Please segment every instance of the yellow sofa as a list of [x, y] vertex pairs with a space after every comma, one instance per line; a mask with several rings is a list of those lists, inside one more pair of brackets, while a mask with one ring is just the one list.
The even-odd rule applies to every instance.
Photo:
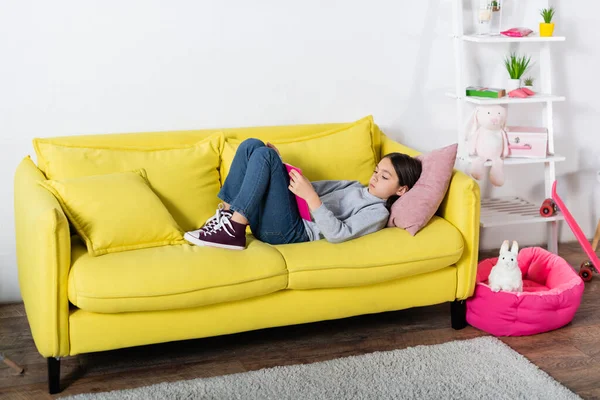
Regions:
[[[297, 164], [303, 161], [311, 178], [345, 178], [342, 166], [362, 157], [376, 163], [383, 154], [396, 151], [415, 155], [419, 152], [391, 140], [369, 119], [368, 132], [349, 132], [356, 124], [324, 124], [208, 130], [76, 136], [34, 139], [38, 165], [26, 156], [15, 172], [15, 207], [17, 254], [20, 287], [33, 337], [39, 353], [48, 359], [49, 389], [51, 393], [59, 392], [59, 358], [80, 354], [164, 342], [221, 335], [270, 327], [304, 323], [450, 302], [452, 326], [457, 329], [464, 327], [465, 300], [472, 295], [475, 284], [479, 231], [480, 194], [478, 185], [463, 173], [454, 171], [447, 194], [435, 217], [414, 238], [401, 228], [388, 228], [345, 243], [333, 244], [323, 240], [307, 243], [272, 246], [248, 236], [248, 248], [242, 252], [180, 244], [124, 251], [93, 257], [73, 230], [58, 200], [37, 182], [65, 174], [85, 175], [130, 167], [116, 164], [129, 162], [135, 154], [147, 156], [164, 149], [189, 149], [197, 143], [213, 138], [209, 150], [217, 156], [198, 179], [205, 179], [203, 188], [214, 194], [224, 179], [237, 143], [249, 136], [276, 143], [284, 155]], [[184, 232], [212, 215], [218, 202], [215, 196], [197, 200], [197, 212], [189, 216], [170, 201], [163, 199]], [[177, 153], [160, 167], [148, 166], [150, 178], [153, 167], [168, 174], [169, 165], [186, 157]], [[125, 160], [115, 161], [103, 152], [120, 151]], [[309, 153], [315, 144], [320, 156]], [[322, 168], [323, 154], [331, 158]], [[190, 162], [200, 158], [192, 152]], [[179, 190], [180, 182], [170, 189]]]

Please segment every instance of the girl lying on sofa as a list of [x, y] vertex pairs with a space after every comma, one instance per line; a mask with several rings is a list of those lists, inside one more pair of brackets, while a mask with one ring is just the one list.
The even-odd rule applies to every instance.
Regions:
[[[311, 182], [304, 176], [293, 170], [288, 173], [275, 146], [252, 138], [243, 141], [237, 150], [228, 175], [218, 195], [222, 201], [214, 216], [209, 219], [202, 228], [185, 233], [184, 238], [189, 242], [197, 245], [242, 250], [246, 247], [246, 225], [250, 225], [253, 235], [258, 239], [272, 245], [304, 242], [325, 239], [333, 243], [338, 243], [378, 231], [386, 226], [389, 216], [389, 209], [396, 199], [412, 188], [419, 178], [422, 168], [420, 160], [401, 153], [391, 153], [384, 156], [375, 169], [367, 187], [356, 181], [345, 181], [327, 180]], [[303, 220], [299, 214], [295, 196], [305, 199], [308, 204], [313, 221]]]

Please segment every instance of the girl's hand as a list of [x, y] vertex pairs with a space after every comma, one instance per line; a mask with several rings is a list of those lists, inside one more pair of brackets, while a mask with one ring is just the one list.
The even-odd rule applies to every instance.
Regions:
[[269, 142], [267, 142], [266, 145], [266, 147], [270, 148], [276, 151], [276, 152], [281, 158], [281, 155], [279, 151], [276, 147], [277, 146], [275, 146]]
[[299, 173], [295, 170], [291, 170], [289, 174], [290, 178], [290, 182], [289, 189], [291, 192], [307, 201], [310, 209], [313, 210], [319, 207], [321, 203], [320, 199], [309, 180], [304, 176]]

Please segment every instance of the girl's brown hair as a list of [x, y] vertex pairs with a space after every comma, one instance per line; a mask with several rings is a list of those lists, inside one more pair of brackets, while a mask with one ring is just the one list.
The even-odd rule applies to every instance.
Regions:
[[[398, 182], [400, 186], [407, 186], [409, 190], [416, 184], [422, 172], [422, 164], [420, 160], [403, 153], [394, 152], [386, 154], [383, 158], [389, 158], [398, 177]], [[400, 197], [397, 195], [391, 195], [386, 202], [386, 207], [389, 211], [394, 202]]]

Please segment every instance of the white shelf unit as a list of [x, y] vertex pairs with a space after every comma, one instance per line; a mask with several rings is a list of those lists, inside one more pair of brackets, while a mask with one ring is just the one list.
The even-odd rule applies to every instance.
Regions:
[[500, 43], [529, 42], [527, 43], [536, 42], [552, 42], [565, 41], [565, 37], [560, 36], [542, 37], [533, 33], [525, 37], [508, 37], [500, 35], [493, 35], [495, 36], [474, 34], [468, 35], [463, 35], [462, 40], [479, 43]]
[[[538, 103], [543, 106], [542, 115], [548, 135], [548, 156], [544, 158], [517, 158], [509, 157], [504, 159], [505, 169], [517, 165], [544, 164], [545, 198], [551, 197], [552, 184], [556, 178], [555, 162], [565, 161], [565, 157], [554, 154], [553, 102], [565, 101], [565, 97], [552, 93], [551, 46], [556, 42], [562, 42], [566, 40], [564, 36], [541, 37], [536, 32], [522, 38], [506, 37], [499, 35], [486, 35], [472, 34], [464, 32], [463, 10], [463, 0], [452, 0], [453, 30], [452, 38], [454, 47], [455, 69], [455, 92], [446, 94], [456, 99], [457, 109], [457, 126], [459, 149], [458, 158], [469, 163], [474, 159], [468, 153], [464, 135], [465, 120], [463, 120], [465, 107], [484, 105], [501, 104], [510, 107], [517, 107], [522, 104], [533, 104]], [[497, 99], [466, 96], [465, 91], [468, 86], [464, 71], [464, 62], [465, 46], [476, 46], [502, 44], [534, 43], [539, 46], [540, 81], [541, 92], [526, 98], [511, 98], [507, 96]], [[519, 197], [482, 198], [481, 207], [480, 227], [485, 228], [536, 223], [548, 223], [548, 249], [556, 254], [558, 248], [558, 222], [564, 219], [560, 213], [552, 217], [543, 217], [539, 215], [540, 204], [535, 204]], [[547, 0], [544, 6], [549, 7]], [[491, 166], [488, 161], [485, 166]]]
[[[556, 155], [549, 155], [544, 158], [532, 158], [512, 157], [504, 159], [504, 165], [532, 164], [547, 163], [564, 161], [566, 159], [564, 156]], [[469, 162], [472, 162], [476, 157], [474, 156], [469, 156]], [[491, 161], [488, 161], [483, 164], [486, 166], [491, 166]]]
[[[539, 103], [554, 102], [565, 101], [565, 97], [561, 96], [539, 93], [535, 94], [526, 98], [512, 98], [507, 96], [500, 98], [489, 98], [473, 96], [464, 96], [464, 100], [470, 103], [481, 105], [508, 104], [531, 103]], [[448, 93], [447, 92], [447, 96], [451, 97], [456, 98], [456, 94]]]
[[551, 217], [542, 217], [539, 212], [540, 206], [518, 197], [497, 197], [499, 198], [482, 199], [481, 206], [482, 206], [480, 222], [480, 226], [485, 228], [511, 225], [518, 224], [542, 222], [554, 222], [565, 219], [561, 213]]

